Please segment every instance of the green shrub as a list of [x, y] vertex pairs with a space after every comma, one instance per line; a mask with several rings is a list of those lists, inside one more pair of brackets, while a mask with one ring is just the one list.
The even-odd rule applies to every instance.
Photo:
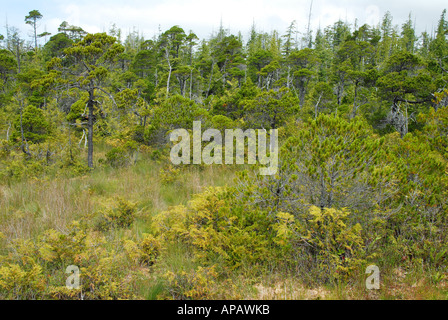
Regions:
[[150, 266], [154, 264], [159, 256], [161, 249], [161, 245], [159, 241], [150, 234], [144, 234], [144, 238], [138, 244], [131, 240], [125, 240], [123, 245], [127, 255], [134, 263], [138, 263], [142, 265]]
[[158, 297], [164, 299], [183, 300], [201, 300], [212, 299], [214, 298], [213, 289], [216, 279], [218, 275], [215, 270], [214, 266], [206, 268], [200, 267], [189, 272], [182, 271], [178, 273], [168, 272], [164, 275], [169, 296], [165, 294]]
[[245, 216], [247, 213], [237, 206], [229, 191], [225, 188], [209, 188], [205, 192], [195, 195], [187, 206], [176, 206], [153, 217], [153, 228], [162, 240], [168, 241], [181, 240], [193, 248], [196, 257], [205, 262], [223, 261], [225, 265], [234, 269], [246, 264], [255, 264], [265, 261], [270, 258], [267, 230], [259, 226], [263, 225], [255, 220], [249, 224]]
[[30, 259], [22, 265], [15, 263], [6, 263], [0, 267], [0, 297], [3, 299], [22, 299], [24, 300], [35, 299], [40, 296], [41, 292], [45, 290], [45, 278], [42, 272], [42, 267], [34, 262], [34, 261]]
[[[362, 229], [360, 224], [348, 225], [349, 221], [349, 212], [344, 209], [340, 210], [330, 208], [326, 208], [322, 210], [314, 206], [309, 209], [309, 214], [305, 224], [300, 223], [293, 215], [281, 212], [277, 214], [277, 222], [273, 229], [276, 231], [275, 243], [280, 246], [288, 259], [288, 255], [294, 255], [297, 259], [296, 264], [305, 267], [303, 271], [307, 271], [312, 272], [316, 282], [319, 280], [325, 281], [338, 279], [342, 279], [346, 280], [353, 275], [365, 261], [365, 246], [361, 235]], [[294, 254], [296, 250], [300, 254]]]
[[25, 140], [37, 143], [44, 141], [47, 137], [50, 131], [50, 127], [43, 111], [43, 110], [36, 107], [31, 104], [23, 109], [22, 116], [22, 120], [20, 120], [20, 116], [18, 116], [14, 123], [15, 130], [12, 135], [12, 139], [17, 141], [21, 141], [21, 123]]
[[106, 208], [97, 213], [95, 217], [93, 222], [95, 230], [101, 231], [105, 231], [114, 228], [127, 228], [134, 222], [136, 210], [136, 204], [125, 200], [121, 198], [116, 198], [118, 199], [110, 201], [115, 205], [111, 208]]
[[[129, 263], [123, 248], [119, 246], [112, 248], [106, 246], [106, 238], [102, 235], [87, 228], [80, 223], [75, 221], [67, 229], [65, 233], [51, 229], [46, 231], [33, 242], [28, 240], [18, 240], [9, 248], [10, 254], [0, 257], [2, 264], [0, 268], [0, 298], [11, 299], [128, 299], [136, 297], [131, 293], [131, 281], [127, 280], [132, 274], [132, 267]], [[80, 287], [76, 289], [70, 289], [65, 286], [68, 275], [64, 272], [69, 265], [79, 266], [80, 272]]]
[[171, 165], [169, 165], [160, 169], [159, 174], [160, 179], [163, 184], [167, 184], [175, 182], [179, 177], [181, 172], [180, 169], [175, 167]]
[[122, 167], [127, 166], [132, 164], [136, 162], [135, 155], [138, 150], [138, 144], [134, 141], [128, 141], [121, 146], [118, 146], [113, 148], [106, 153], [106, 163], [114, 167]]

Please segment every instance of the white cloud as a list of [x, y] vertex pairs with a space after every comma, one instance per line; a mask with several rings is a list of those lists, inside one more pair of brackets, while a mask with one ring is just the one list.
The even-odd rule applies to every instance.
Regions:
[[[125, 35], [135, 27], [148, 38], [158, 33], [159, 25], [162, 31], [179, 24], [187, 32], [192, 29], [201, 38], [206, 38], [219, 27], [220, 22], [233, 33], [241, 31], [245, 37], [254, 21], [258, 30], [269, 32], [274, 29], [283, 35], [292, 21], [296, 20], [299, 31], [305, 31], [307, 24], [310, 4], [311, 0], [229, 0], [225, 1], [207, 0], [191, 0], [187, 1], [173, 0], [127, 0], [126, 2], [115, 0], [51, 0], [43, 1], [36, 6], [32, 0], [25, 0], [16, 4], [8, 4], [7, 8], [9, 23], [26, 31], [23, 21], [24, 16], [30, 9], [38, 8], [44, 16], [42, 27], [46, 25], [48, 31], [54, 34], [62, 21], [67, 21], [71, 24], [80, 26], [89, 32], [98, 32], [107, 31], [112, 23], [116, 24]], [[407, 18], [410, 11], [416, 16], [418, 33], [436, 25], [447, 0], [432, 0], [424, 2], [413, 0], [404, 1], [376, 0], [314, 0], [311, 23], [312, 30], [316, 31], [319, 26], [323, 28], [341, 19], [352, 24], [358, 19], [358, 25], [379, 23], [387, 10], [390, 10], [394, 18], [394, 23], [400, 26]]]

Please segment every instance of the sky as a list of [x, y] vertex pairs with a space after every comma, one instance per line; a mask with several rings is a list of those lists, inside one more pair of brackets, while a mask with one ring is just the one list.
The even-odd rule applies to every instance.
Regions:
[[435, 29], [442, 12], [448, 5], [447, 0], [404, 0], [277, 0], [273, 1], [259, 0], [228, 0], [224, 1], [206, 0], [166, 0], [162, 1], [150, 0], [33, 0], [0, 0], [0, 34], [6, 34], [6, 24], [18, 28], [22, 37], [31, 41], [31, 26], [25, 24], [24, 18], [32, 10], [39, 10], [43, 17], [39, 24], [38, 33], [49, 32], [56, 35], [58, 26], [65, 20], [71, 25], [79, 26], [91, 33], [108, 31], [114, 22], [124, 36], [134, 30], [138, 30], [145, 38], [149, 39], [175, 25], [182, 27], [187, 33], [191, 30], [197, 34], [200, 39], [208, 39], [210, 35], [218, 30], [221, 23], [225, 29], [229, 29], [231, 33], [236, 34], [240, 31], [246, 41], [251, 27], [254, 23], [257, 31], [270, 32], [275, 29], [282, 35], [295, 19], [299, 31], [306, 32], [311, 3], [311, 30], [316, 31], [319, 26], [323, 28], [339, 20], [354, 24], [356, 19], [359, 26], [365, 23], [376, 26], [388, 10], [392, 13], [394, 25], [400, 26], [408, 19], [410, 12], [418, 34]]

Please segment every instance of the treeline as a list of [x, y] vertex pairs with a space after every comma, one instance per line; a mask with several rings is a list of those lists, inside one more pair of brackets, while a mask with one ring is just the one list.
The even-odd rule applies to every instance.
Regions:
[[31, 156], [29, 143], [41, 143], [64, 128], [85, 139], [90, 150], [88, 165], [93, 166], [93, 137], [124, 135], [137, 143], [152, 145], [166, 142], [166, 131], [181, 126], [187, 127], [193, 118], [207, 118], [215, 126], [223, 125], [271, 128], [280, 128], [291, 115], [299, 119], [315, 118], [321, 113], [335, 114], [350, 118], [361, 115], [381, 134], [398, 131], [402, 137], [421, 126], [416, 116], [447, 105], [446, 91], [447, 57], [448, 52], [446, 10], [442, 13], [434, 36], [425, 32], [417, 37], [411, 18], [399, 28], [393, 25], [392, 16], [387, 12], [378, 26], [353, 26], [340, 21], [317, 32], [314, 37], [310, 34], [298, 40], [295, 21], [285, 32], [262, 33], [253, 26], [247, 40], [240, 34], [234, 35], [221, 28], [207, 40], [200, 40], [192, 31], [186, 32], [179, 26], [175, 26], [150, 39], [143, 39], [136, 30], [121, 41], [121, 30], [113, 26], [108, 34], [89, 35], [81, 28], [63, 22], [59, 28], [59, 33], [51, 37], [43, 47], [37, 47], [37, 38], [49, 37], [49, 33], [37, 34], [36, 22], [44, 17], [35, 9], [25, 19], [34, 29], [34, 48], [27, 46], [14, 27], [9, 27], [0, 52], [0, 71], [2, 88], [0, 93], [1, 127], [5, 140], [9, 143], [19, 143], [24, 153]]

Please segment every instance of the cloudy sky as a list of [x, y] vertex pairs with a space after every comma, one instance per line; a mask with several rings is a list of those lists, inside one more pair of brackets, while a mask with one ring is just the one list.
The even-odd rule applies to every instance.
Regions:
[[[200, 38], [206, 38], [219, 27], [221, 20], [224, 27], [235, 33], [239, 31], [246, 37], [254, 21], [258, 31], [270, 32], [275, 29], [283, 35], [290, 23], [296, 19], [299, 31], [305, 31], [307, 23], [311, 0], [228, 0], [224, 1], [206, 0], [166, 0], [162, 1], [154, 0], [33, 0], [0, 0], [0, 34], [5, 34], [5, 25], [13, 26], [21, 30], [22, 37], [30, 39], [30, 27], [24, 23], [24, 17], [33, 9], [39, 10], [43, 16], [38, 32], [46, 31], [55, 34], [62, 21], [67, 21], [71, 24], [79, 26], [90, 33], [108, 31], [113, 22], [126, 34], [136, 28], [147, 38], [151, 38], [158, 33], [159, 27], [163, 31], [174, 25], [179, 25], [187, 32], [192, 29]], [[447, 0], [406, 0], [313, 0], [311, 26], [314, 31], [320, 26], [325, 27], [340, 19], [353, 24], [357, 18], [359, 26], [366, 23], [377, 25], [387, 10], [392, 13], [395, 25], [401, 25], [411, 13], [418, 33], [435, 28], [442, 12], [448, 5]]]

